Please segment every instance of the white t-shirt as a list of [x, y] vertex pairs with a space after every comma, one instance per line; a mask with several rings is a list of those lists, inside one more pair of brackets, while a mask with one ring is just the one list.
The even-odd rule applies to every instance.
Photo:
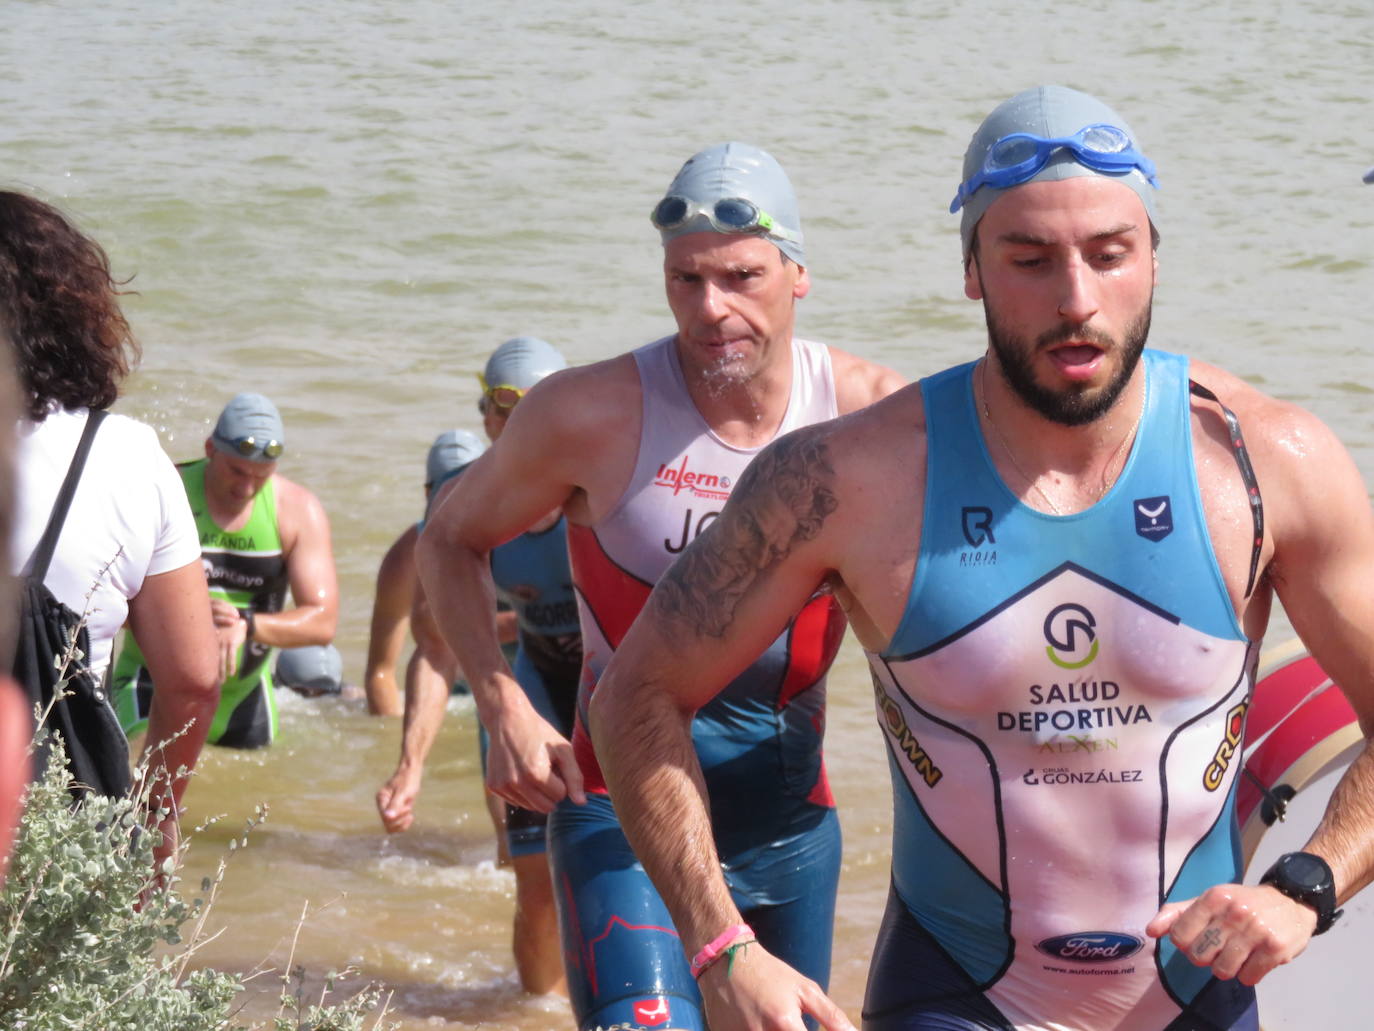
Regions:
[[[200, 560], [200, 547], [195, 524], [180, 478], [150, 427], [120, 415], [111, 415], [99, 426], [45, 581], [54, 596], [78, 613], [88, 611], [92, 671], [100, 678], [110, 659], [114, 638], [126, 620], [129, 599], [137, 595], [146, 576], [170, 571]], [[15, 532], [11, 547], [10, 571], [23, 573], [44, 530], [58, 492], [87, 421], [88, 410], [56, 410], [40, 424], [21, 419], [18, 426]]]

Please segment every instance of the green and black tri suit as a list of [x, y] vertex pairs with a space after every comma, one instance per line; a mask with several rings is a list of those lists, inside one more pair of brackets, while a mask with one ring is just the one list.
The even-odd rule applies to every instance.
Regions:
[[[239, 531], [226, 531], [213, 520], [205, 494], [206, 458], [177, 465], [196, 521], [210, 596], [255, 613], [281, 611], [289, 581], [278, 528], [274, 481], [269, 479], [255, 497], [249, 520]], [[270, 670], [271, 648], [248, 640], [240, 651], [237, 672], [222, 683], [220, 701], [209, 731], [208, 742], [230, 747], [255, 748], [269, 744], [276, 735], [278, 721]], [[128, 633], [114, 670], [114, 699], [117, 712], [127, 735], [145, 730], [154, 688], [142, 653], [132, 635]]]

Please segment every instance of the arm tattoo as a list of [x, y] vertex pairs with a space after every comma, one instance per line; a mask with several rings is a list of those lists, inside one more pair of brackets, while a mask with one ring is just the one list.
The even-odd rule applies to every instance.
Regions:
[[653, 595], [656, 612], [667, 620], [687, 626], [698, 636], [723, 637], [733, 621], [736, 609], [746, 593], [800, 543], [813, 539], [839, 504], [833, 489], [835, 476], [823, 438], [809, 433], [787, 436], [764, 451], [750, 464], [720, 517], [681, 556], [665, 575]]

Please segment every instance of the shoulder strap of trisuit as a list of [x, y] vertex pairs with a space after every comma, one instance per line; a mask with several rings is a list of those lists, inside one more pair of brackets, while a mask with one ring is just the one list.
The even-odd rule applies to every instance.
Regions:
[[103, 410], [91, 409], [88, 414], [88, 418], [65, 478], [56, 499], [45, 530], [33, 554], [29, 576], [41, 584], [45, 578], [98, 427], [108, 413]]
[[1190, 379], [1189, 383], [1190, 391], [1193, 395], [1217, 404], [1227, 424], [1232, 446], [1232, 452], [1243, 480], [1251, 509], [1255, 535], [1245, 596], [1249, 597], [1255, 586], [1264, 533], [1263, 504], [1258, 482], [1244, 440], [1238, 418], [1211, 390]]

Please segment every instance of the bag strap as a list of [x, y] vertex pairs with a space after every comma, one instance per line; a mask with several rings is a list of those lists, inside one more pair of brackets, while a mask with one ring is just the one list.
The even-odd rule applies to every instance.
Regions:
[[34, 552], [29, 575], [35, 582], [42, 583], [45, 578], [98, 427], [108, 413], [104, 410], [92, 409], [88, 414], [86, 424], [66, 475], [53, 506], [46, 528]]

